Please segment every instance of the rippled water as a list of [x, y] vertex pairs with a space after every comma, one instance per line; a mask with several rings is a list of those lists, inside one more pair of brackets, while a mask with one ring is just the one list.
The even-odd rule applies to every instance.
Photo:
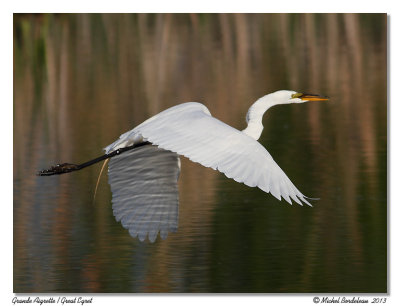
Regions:
[[[387, 113], [386, 90], [386, 15], [382, 14], [163, 14], [135, 15], [95, 14], [16, 15], [14, 21], [14, 292], [355, 292], [387, 292]], [[163, 241], [159, 239], [153, 244], [133, 239], [112, 214], [110, 188], [105, 174], [101, 178], [95, 201], [93, 197], [100, 164], [78, 172], [54, 177], [37, 177], [37, 171], [59, 162], [80, 163], [102, 154], [102, 149], [123, 133], [165, 108], [187, 101], [203, 102], [216, 117], [239, 129], [246, 127], [244, 117], [249, 106], [262, 95], [280, 89], [287, 89], [329, 95], [331, 101], [273, 107], [264, 117], [265, 130], [260, 140], [296, 186], [306, 195], [320, 198], [311, 208], [279, 202], [271, 195], [228, 179], [223, 175], [182, 158], [182, 170], [179, 182], [179, 229]]]

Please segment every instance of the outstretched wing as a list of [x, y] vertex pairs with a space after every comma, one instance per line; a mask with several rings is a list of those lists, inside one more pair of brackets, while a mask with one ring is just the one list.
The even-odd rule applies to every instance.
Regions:
[[134, 237], [138, 236], [139, 240], [144, 241], [147, 235], [151, 242], [155, 241], [159, 231], [162, 239], [166, 238], [169, 232], [176, 232], [178, 224], [178, 191], [177, 182], [180, 170], [180, 162], [177, 154], [157, 147], [152, 145], [145, 145], [116, 156], [110, 159], [108, 175], [112, 193], [113, 211], [117, 221], [120, 221], [124, 228], [128, 229], [131, 236]]
[[210, 112], [204, 105], [194, 102], [188, 102], [170, 108], [149, 119], [130, 131], [122, 135], [117, 141], [105, 148], [107, 153], [119, 148], [127, 146], [139, 141], [146, 140], [164, 149], [186, 156], [191, 160], [224, 173], [228, 177], [252, 187], [257, 187], [281, 200], [281, 196], [291, 204], [291, 198], [301, 206], [303, 202], [311, 206], [304, 195], [299, 191], [273, 159], [267, 150], [257, 141], [236, 129], [211, 116]]

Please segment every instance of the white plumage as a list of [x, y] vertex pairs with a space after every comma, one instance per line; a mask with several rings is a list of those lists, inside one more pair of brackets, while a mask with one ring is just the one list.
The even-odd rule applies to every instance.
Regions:
[[104, 149], [107, 154], [119, 148], [125, 147], [141, 141], [146, 140], [163, 149], [175, 152], [203, 165], [219, 171], [238, 182], [243, 183], [251, 187], [257, 187], [281, 200], [281, 196], [291, 204], [290, 198], [301, 205], [301, 200], [310, 205], [303, 195], [293, 184], [273, 159], [267, 150], [255, 139], [213, 117], [204, 105], [194, 102], [188, 102], [170, 108], [151, 118], [129, 132], [122, 135], [120, 139]]
[[[293, 91], [281, 90], [263, 97], [256, 101], [250, 108], [246, 117], [248, 126], [243, 132], [236, 129], [211, 116], [209, 110], [202, 104], [195, 102], [188, 102], [170, 108], [152, 117], [133, 129], [121, 135], [119, 139], [105, 148], [106, 153], [110, 153], [118, 149], [142, 142], [147, 141], [157, 146], [161, 149], [173, 152], [185, 156], [191, 160], [224, 173], [228, 177], [252, 187], [257, 187], [279, 199], [283, 198], [291, 204], [291, 199], [300, 204], [305, 203], [311, 206], [304, 195], [299, 191], [273, 159], [269, 153], [257, 140], [260, 136], [263, 129], [262, 122], [262, 117], [266, 110], [272, 106], [278, 104], [300, 103], [310, 101], [327, 100], [327, 98], [315, 95], [297, 93]], [[109, 168], [109, 180], [113, 193], [114, 211], [118, 221], [122, 220], [123, 226], [129, 229], [132, 236], [138, 235], [141, 241], [149, 234], [150, 241], [154, 241], [158, 231], [162, 226], [162, 216], [157, 216], [157, 221], [151, 220], [152, 228], [143, 226], [141, 230], [137, 230], [139, 219], [133, 216], [137, 206], [143, 204], [134, 198], [138, 192], [148, 192], [143, 188], [124, 188], [123, 197], [119, 194], [121, 186], [125, 186], [135, 174], [133, 170], [123, 176], [123, 180], [119, 179], [117, 188], [115, 177], [121, 177], [119, 171], [123, 170], [124, 165], [111, 162]], [[124, 221], [124, 213], [130, 213], [130, 221]], [[136, 161], [135, 168], [140, 167], [140, 162]], [[146, 220], [146, 214], [142, 213], [140, 217]], [[164, 226], [162, 237], [166, 237]], [[132, 204], [131, 210], [125, 208]], [[148, 198], [144, 203], [150, 204]], [[162, 205], [168, 205], [166, 200]], [[124, 206], [125, 210], [119, 209]]]
[[162, 239], [166, 238], [169, 232], [176, 232], [178, 225], [178, 206], [179, 202], [177, 181], [179, 176], [180, 168], [179, 158], [177, 154], [151, 145], [146, 145], [116, 156], [110, 159], [109, 168], [109, 181], [112, 193], [113, 210], [116, 220], [121, 222], [124, 228], [128, 229], [131, 236], [137, 237], [142, 241], [148, 236], [150, 241], [154, 242], [159, 232]]

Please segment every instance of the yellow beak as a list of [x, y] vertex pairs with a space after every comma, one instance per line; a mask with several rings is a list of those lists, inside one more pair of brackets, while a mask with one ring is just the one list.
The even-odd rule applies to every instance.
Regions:
[[304, 101], [325, 101], [329, 100], [329, 97], [319, 95], [311, 94], [307, 94], [305, 93], [298, 97], [299, 98]]

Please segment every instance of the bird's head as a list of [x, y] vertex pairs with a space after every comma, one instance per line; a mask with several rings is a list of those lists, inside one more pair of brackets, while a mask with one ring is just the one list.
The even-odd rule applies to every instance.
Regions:
[[302, 103], [310, 101], [326, 101], [330, 99], [328, 97], [314, 94], [304, 93], [300, 93], [295, 91], [287, 90], [280, 90], [263, 97], [263, 99], [271, 101], [274, 104], [283, 104]]
[[259, 139], [263, 128], [262, 121], [263, 114], [271, 107], [275, 105], [286, 104], [298, 103], [302, 103], [310, 101], [325, 101], [329, 99], [328, 97], [312, 94], [301, 93], [293, 91], [287, 90], [280, 90], [264, 96], [258, 99], [249, 109], [246, 116], [246, 121], [248, 124], [248, 126], [243, 132], [248, 135], [255, 139]]

